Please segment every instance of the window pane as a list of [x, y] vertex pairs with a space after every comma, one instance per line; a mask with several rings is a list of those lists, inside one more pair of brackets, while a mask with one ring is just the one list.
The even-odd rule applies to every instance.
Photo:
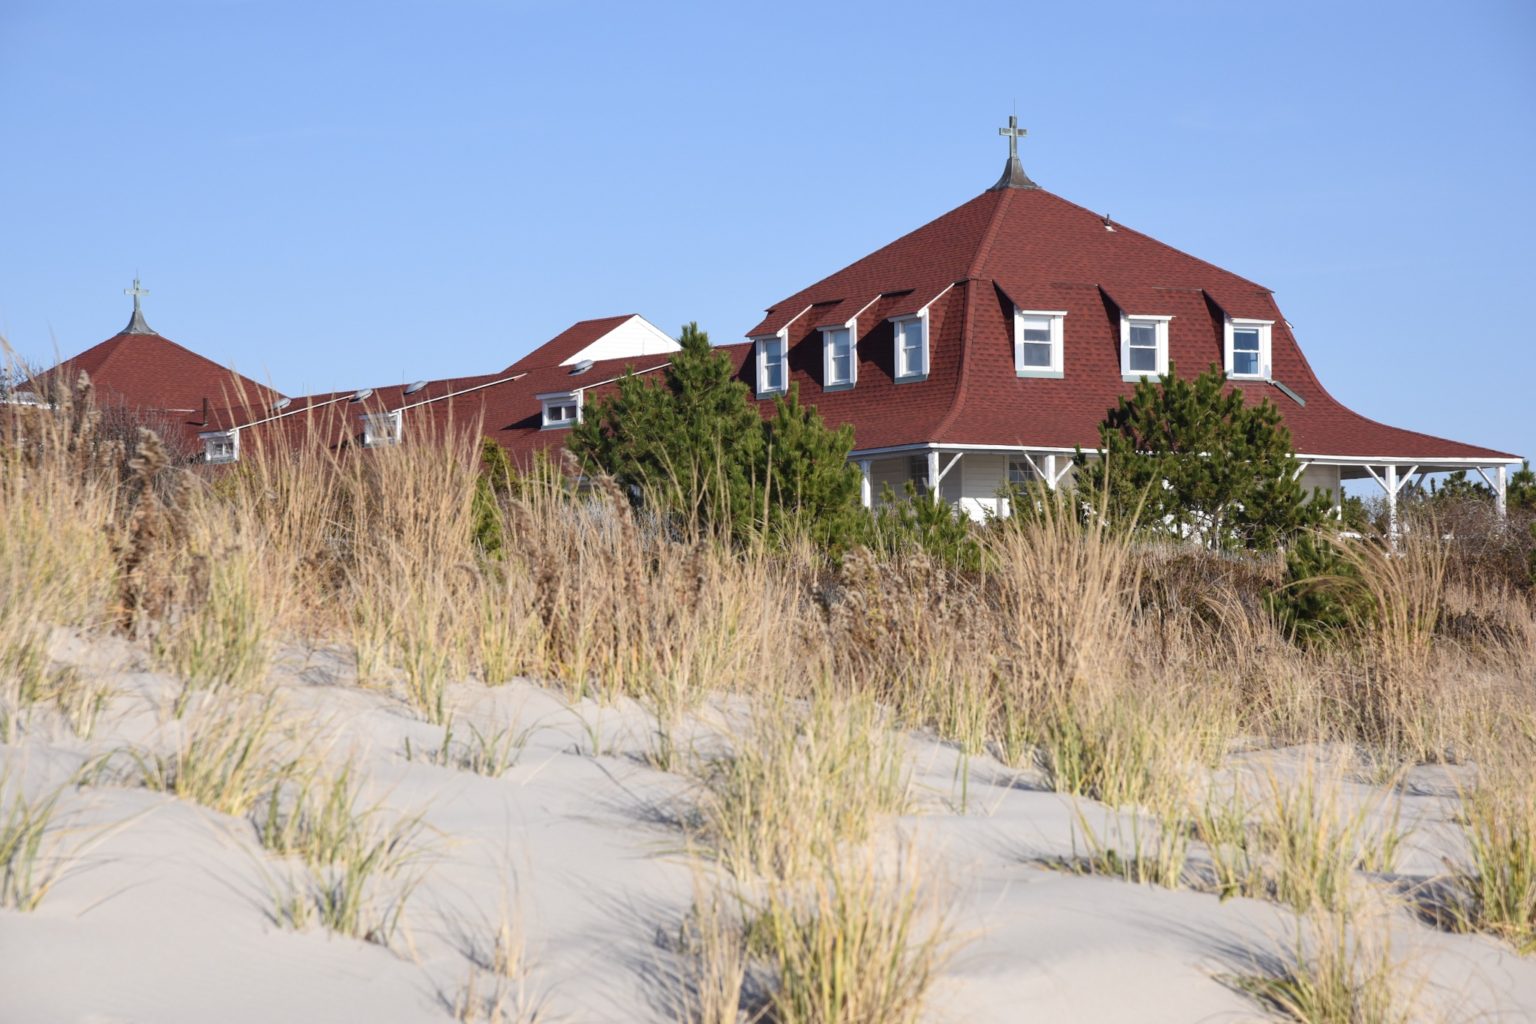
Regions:
[[846, 351], [841, 354], [834, 353], [831, 363], [830, 383], [845, 383], [850, 380], [851, 360]]
[[1027, 460], [1020, 458], [1010, 458], [1008, 468], [1009, 484], [1022, 487], [1035, 479], [1035, 475], [1033, 469]]
[[1257, 352], [1234, 351], [1233, 360], [1233, 370], [1234, 374], [1251, 375], [1256, 375], [1260, 372]]
[[1152, 324], [1138, 323], [1133, 323], [1130, 328], [1130, 342], [1132, 346], [1154, 347], [1156, 343], [1156, 326]]
[[1023, 341], [1050, 341], [1050, 322], [1048, 318], [1040, 317], [1024, 317], [1022, 321]]
[[1025, 367], [1048, 368], [1052, 365], [1052, 346], [1048, 343], [1043, 344], [1032, 342], [1026, 342], [1023, 347], [1023, 360]]
[[1233, 334], [1233, 345], [1235, 350], [1251, 351], [1256, 353], [1259, 349], [1259, 331], [1250, 329], [1235, 330]]
[[1130, 367], [1133, 372], [1156, 372], [1157, 367], [1156, 348], [1147, 348], [1133, 347], [1130, 351]]

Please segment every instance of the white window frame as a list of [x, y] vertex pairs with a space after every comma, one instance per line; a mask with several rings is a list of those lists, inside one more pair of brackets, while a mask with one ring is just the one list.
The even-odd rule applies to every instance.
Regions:
[[[1007, 485], [1021, 489], [1032, 483], [1042, 482], [1043, 478], [1033, 462], [1026, 454], [1008, 455], [1006, 459], [1004, 480]], [[1014, 469], [1019, 466], [1022, 470], [1023, 482], [1014, 481]]]
[[[1169, 333], [1169, 322], [1174, 318], [1170, 315], [1140, 314], [1121, 314], [1121, 370], [1123, 380], [1134, 382], [1144, 378], [1155, 379], [1166, 375], [1168, 371]], [[1131, 348], [1130, 342], [1132, 324], [1152, 324], [1155, 328], [1155, 356], [1156, 366], [1154, 371], [1132, 370], [1130, 363]]]
[[[240, 453], [240, 433], [237, 429], [228, 431], [208, 432], [199, 435], [204, 445], [204, 461], [208, 464], [226, 464], [238, 462]], [[214, 447], [225, 443], [229, 445], [229, 453], [227, 457], [214, 457]]]
[[[582, 422], [584, 414], [584, 389], [576, 389], [571, 391], [540, 394], [535, 397], [541, 402], [541, 429], [549, 430], [558, 429], [569, 429]], [[573, 414], [569, 417], [562, 415], [556, 419], [551, 415], [554, 410], [573, 408]]]
[[[1016, 309], [1014, 320], [1014, 354], [1016, 374], [1022, 378], [1063, 378], [1064, 328], [1065, 311], [1045, 311]], [[1024, 361], [1024, 324], [1026, 318], [1044, 318], [1049, 321], [1051, 356], [1050, 365], [1043, 367], [1026, 365]]]
[[[787, 333], [782, 331], [776, 334], [753, 339], [756, 365], [755, 386], [756, 397], [761, 398], [787, 393], [789, 380]], [[767, 350], [769, 345], [777, 345], [781, 367], [780, 384], [776, 387], [765, 387], [767, 379], [768, 355]]]
[[[1272, 379], [1271, 344], [1273, 320], [1265, 320], [1228, 317], [1225, 322], [1224, 339], [1224, 364], [1227, 377], [1233, 379], [1258, 380]], [[1237, 330], [1257, 330], [1259, 343], [1258, 356], [1258, 372], [1250, 374], [1236, 373], [1235, 368], [1235, 334]]]
[[908, 456], [908, 475], [915, 488], [918, 496], [930, 496], [929, 481], [929, 461], [926, 453], [919, 453]]
[[[823, 339], [823, 390], [843, 390], [851, 388], [856, 384], [858, 371], [857, 342], [855, 324], [851, 322], [841, 327], [827, 327], [821, 328]], [[847, 336], [849, 369], [847, 379], [835, 379], [833, 374], [835, 339], [839, 334]]]
[[[916, 314], [891, 318], [893, 325], [894, 363], [894, 377], [897, 382], [925, 380], [928, 376], [931, 362], [931, 349], [926, 309]], [[912, 325], [916, 325], [920, 331], [920, 344], [918, 348], [921, 358], [921, 367], [917, 370], [905, 364], [903, 357], [904, 352], [902, 343], [905, 329]]]
[[401, 441], [401, 433], [403, 422], [402, 410], [365, 413], [360, 416], [363, 426], [363, 446], [371, 448], [398, 445]]

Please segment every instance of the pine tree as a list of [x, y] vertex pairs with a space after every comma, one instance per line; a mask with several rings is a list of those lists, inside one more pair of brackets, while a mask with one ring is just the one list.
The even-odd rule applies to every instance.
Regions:
[[729, 357], [709, 346], [708, 336], [692, 322], [682, 329], [680, 349], [661, 378], [628, 376], [618, 381], [616, 394], [595, 403], [570, 437], [570, 447], [584, 461], [612, 475], [639, 502], [650, 502], [691, 523], [722, 529], [740, 538], [805, 528], [821, 544], [839, 548], [856, 527], [859, 514], [859, 471], [846, 460], [853, 443], [852, 427], [828, 430], [814, 407], [801, 405], [797, 386], [775, 401], [774, 416], [766, 421], [759, 415], [747, 386], [735, 378]]
[[1510, 475], [1506, 484], [1506, 503], [1509, 510], [1527, 510], [1536, 512], [1536, 472], [1533, 471], [1529, 460], [1522, 460], [1521, 469]]
[[760, 480], [753, 478], [760, 465], [763, 436], [761, 420], [749, 402], [747, 387], [734, 379], [729, 358], [710, 347], [707, 334], [692, 322], [684, 327], [679, 340], [682, 347], [662, 377], [628, 375], [617, 382], [617, 393], [592, 405], [582, 423], [573, 430], [569, 445], [576, 454], [624, 484], [637, 501], [651, 500], [693, 522], [736, 529], [761, 517]]
[[765, 468], [763, 475], [769, 488], [768, 508], [775, 521], [771, 525], [779, 530], [802, 526], [823, 548], [840, 548], [858, 527], [863, 513], [859, 503], [861, 483], [859, 470], [847, 460], [854, 442], [851, 424], [832, 431], [825, 426], [814, 406], [800, 404], [798, 384], [791, 384], [787, 395], [775, 399], [775, 416], [763, 423]]
[[1130, 398], [1122, 398], [1099, 427], [1101, 458], [1077, 452], [1078, 490], [1097, 513], [1119, 522], [1136, 522], [1151, 530], [1196, 539], [1208, 547], [1271, 549], [1300, 531], [1326, 523], [1329, 502], [1321, 495], [1310, 497], [1303, 491], [1289, 433], [1278, 410], [1265, 399], [1256, 405], [1246, 405], [1240, 389], [1225, 390], [1225, 377], [1217, 365], [1191, 381], [1177, 376], [1171, 364], [1167, 375], [1155, 382], [1143, 378]]

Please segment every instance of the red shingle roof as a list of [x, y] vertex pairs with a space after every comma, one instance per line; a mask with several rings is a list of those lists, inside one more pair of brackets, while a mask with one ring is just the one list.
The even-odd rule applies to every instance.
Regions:
[[205, 407], [216, 409], [235, 403], [269, 403], [281, 397], [280, 393], [157, 334], [123, 332], [35, 376], [30, 385], [39, 390], [53, 386], [72, 387], [82, 371], [89, 375], [98, 403], [163, 414], [182, 427], [188, 438], [207, 428], [203, 423]]
[[[1512, 455], [1376, 423], [1339, 404], [1318, 381], [1267, 288], [1122, 226], [1041, 189], [1004, 189], [987, 192], [772, 307], [748, 336], [773, 334], [808, 306], [835, 302], [834, 313], [796, 318], [789, 328], [791, 380], [800, 382], [802, 400], [816, 405], [829, 424], [853, 423], [858, 450], [933, 442], [1056, 448], [1095, 447], [1098, 425], [1109, 408], [1134, 387], [1120, 377], [1120, 313], [1169, 315], [1169, 357], [1181, 373], [1195, 373], [1223, 359], [1225, 317], [1272, 320], [1272, 376], [1305, 399], [1304, 407], [1263, 381], [1242, 383], [1248, 401], [1268, 398], [1281, 410], [1299, 453], [1318, 456], [1514, 460]], [[1013, 364], [1012, 311], [1014, 307], [1066, 312], [1063, 379], [1018, 378]], [[859, 382], [852, 390], [822, 391], [821, 337], [815, 329], [871, 296], [906, 291], [900, 301], [884, 301], [859, 320]], [[953, 284], [930, 309], [930, 372], [925, 382], [897, 384], [893, 379], [893, 333], [885, 317], [912, 312]], [[754, 373], [745, 346], [731, 347], [743, 380]]]

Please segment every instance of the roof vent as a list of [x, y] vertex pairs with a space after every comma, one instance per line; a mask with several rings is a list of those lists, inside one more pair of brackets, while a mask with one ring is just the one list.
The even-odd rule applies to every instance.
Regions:
[[1116, 230], [1112, 223], [1109, 215], [1105, 213], [1102, 217], [1102, 222], [1106, 231], [1115, 232]]
[[412, 395], [422, 390], [426, 387], [428, 382], [424, 380], [419, 380], [405, 387], [403, 391], [403, 395]]
[[592, 359], [582, 359], [573, 365], [569, 375], [579, 375], [587, 372], [593, 367], [594, 363]]
[[353, 404], [362, 402], [374, 394], [374, 389], [370, 388], [364, 388], [354, 393], [349, 400]]
[[281, 397], [270, 406], [271, 412], [279, 412], [291, 405], [292, 399], [288, 397]]

